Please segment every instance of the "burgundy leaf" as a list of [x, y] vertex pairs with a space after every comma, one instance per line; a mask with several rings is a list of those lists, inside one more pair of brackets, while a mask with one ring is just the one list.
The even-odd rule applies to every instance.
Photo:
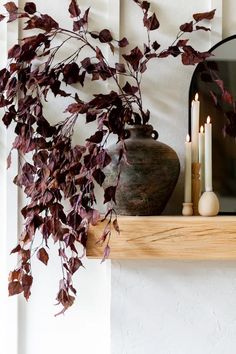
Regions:
[[159, 28], [160, 25], [155, 13], [153, 13], [152, 16], [151, 15], [148, 19], [147, 15], [144, 15], [143, 21], [145, 28], [146, 26], [148, 30], [151, 31]]
[[141, 7], [144, 11], [145, 9], [145, 12], [148, 12], [150, 6], [150, 2], [146, 1], [142, 1], [141, 3]]
[[152, 44], [152, 47], [155, 51], [159, 49], [160, 48], [160, 44], [156, 41], [155, 40]]
[[89, 23], [88, 22], [88, 17], [90, 9], [91, 8], [87, 8], [84, 13], [83, 19], [85, 24]]
[[144, 55], [145, 55], [151, 51], [150, 47], [148, 47], [144, 42]]
[[146, 65], [148, 61], [148, 59], [147, 59], [143, 61], [142, 61], [140, 65], [140, 70], [139, 68], [140, 73], [144, 73], [147, 69], [147, 65]]
[[75, 298], [74, 296], [69, 295], [67, 291], [65, 289], [61, 288], [58, 293], [57, 295], [57, 299], [58, 303], [62, 304], [63, 308], [63, 310], [59, 312], [59, 313], [54, 316], [56, 316], [60, 314], [63, 314], [69, 307], [73, 305]]
[[104, 131], [96, 131], [94, 135], [90, 136], [91, 137], [85, 140], [98, 144], [102, 142], [103, 138], [103, 137], [105, 133]]
[[93, 172], [92, 176], [93, 174], [93, 177], [97, 183], [98, 183], [101, 187], [105, 179], [105, 175], [102, 171], [101, 169], [97, 169]]
[[17, 59], [18, 58], [19, 58], [21, 53], [21, 49], [20, 45], [17, 44], [15, 45], [10, 49], [9, 48], [8, 55], [8, 59], [13, 58]]
[[82, 85], [80, 86], [84, 86], [84, 82], [86, 74], [86, 71], [83, 71], [81, 75], [79, 75], [79, 79], [78, 77], [79, 83]]
[[[106, 241], [107, 237], [109, 237], [111, 234], [111, 230], [110, 223], [108, 223], [103, 230], [102, 234], [101, 235], [97, 241], [96, 243], [98, 244], [102, 244]], [[106, 214], [103, 220], [105, 220], [108, 215], [109, 215], [110, 211], [110, 209]]]
[[17, 12], [18, 8], [15, 3], [11, 1], [12, 2], [6, 2], [8, 3], [4, 4], [4, 6], [6, 9], [8, 13], [12, 13]]
[[5, 19], [5, 16], [1, 14], [0, 15], [0, 22]]
[[8, 284], [8, 288], [9, 296], [16, 295], [16, 294], [20, 294], [23, 290], [23, 288], [20, 282], [18, 281], [13, 281]]
[[28, 300], [30, 295], [31, 295], [30, 289], [32, 285], [33, 281], [33, 277], [31, 275], [25, 274], [24, 274], [22, 278], [22, 285], [24, 293], [24, 298], [25, 296], [26, 300]]
[[87, 112], [87, 107], [86, 105], [82, 103], [82, 100], [81, 103], [73, 103], [68, 106], [65, 111], [66, 112], [73, 113], [71, 114], [78, 113], [83, 113]]
[[27, 263], [27, 262], [30, 258], [30, 250], [27, 250], [21, 249], [20, 253], [21, 259], [23, 264]]
[[79, 17], [79, 16], [81, 12], [78, 5], [76, 0], [71, 0], [71, 2], [69, 6], [69, 13], [70, 13], [72, 18]]
[[191, 21], [191, 22], [183, 24], [179, 27], [182, 32], [192, 32], [193, 30], [193, 21]]
[[16, 116], [16, 112], [11, 111], [7, 111], [9, 112], [6, 112], [2, 118], [3, 123], [6, 125], [7, 128], [11, 123], [13, 119], [14, 120]]
[[206, 20], [210, 20], [214, 18], [215, 13], [216, 9], [213, 10], [209, 11], [211, 12], [198, 13], [194, 14], [193, 15], [194, 20], [198, 22], [205, 19]]
[[149, 60], [153, 58], [157, 58], [158, 57], [157, 53], [148, 53], [144, 56]]
[[68, 84], [70, 84], [77, 83], [79, 80], [79, 67], [77, 63], [73, 62], [65, 65], [62, 72], [63, 72], [64, 81]]
[[17, 269], [19, 270], [14, 270], [10, 272], [8, 278], [9, 282], [11, 282], [15, 280], [19, 280], [18, 281], [21, 279], [22, 271], [21, 269]]
[[37, 11], [36, 6], [34, 2], [26, 2], [24, 7], [24, 11], [27, 12], [27, 13], [32, 15], [33, 14]]
[[116, 217], [113, 221], [113, 226], [115, 230], [119, 235], [120, 233], [120, 228], [119, 227], [117, 218]]
[[109, 30], [107, 29], [102, 29], [104, 30], [100, 31], [99, 36], [98, 35], [100, 42], [105, 43], [111, 42], [113, 39], [113, 38]]
[[68, 233], [64, 235], [63, 238], [64, 243], [65, 241], [66, 247], [69, 247], [70, 245], [70, 247], [74, 244], [75, 240], [75, 236], [70, 233]]
[[86, 113], [86, 123], [89, 123], [96, 120], [97, 116], [97, 113], [95, 112], [90, 112], [92, 111]]
[[142, 59], [143, 55], [143, 54], [139, 48], [138, 47], [134, 47], [136, 48], [132, 49], [130, 54], [126, 55], [124, 54], [123, 56], [126, 61], [131, 65], [134, 71], [137, 71], [139, 66], [140, 60]]
[[53, 29], [57, 29], [59, 28], [59, 24], [50, 16], [46, 14], [42, 14], [41, 17], [34, 15], [31, 19], [27, 21], [27, 24], [25, 28], [23, 29], [29, 30], [27, 29], [32, 29], [36, 28], [46, 30], [44, 31], [49, 32]]
[[121, 89], [126, 93], [130, 95], [136, 95], [134, 94], [138, 92], [138, 87], [132, 86], [131, 86], [129, 82], [126, 82], [125, 86]]
[[82, 19], [78, 20], [73, 22], [73, 31], [77, 32], [75, 31], [80, 31], [81, 27], [83, 27], [84, 23]]
[[116, 191], [116, 186], [110, 186], [106, 188], [104, 192], [104, 204], [110, 201], [114, 201], [116, 203], [115, 197]]
[[89, 32], [92, 38], [97, 39], [99, 38], [99, 35], [95, 32]]
[[7, 170], [11, 165], [11, 160], [12, 162], [11, 157], [11, 151], [8, 155], [7, 160]]
[[212, 55], [210, 52], [199, 52], [195, 50], [190, 46], [187, 46], [183, 47], [184, 52], [181, 56], [182, 62], [184, 65], [194, 65], [204, 60], [208, 57]]
[[54, 200], [54, 196], [52, 192], [48, 190], [46, 190], [43, 195], [42, 199], [40, 200], [42, 200], [42, 204], [45, 205], [46, 205]]
[[214, 81], [221, 90], [221, 91], [223, 95], [225, 90], [224, 89], [224, 84], [223, 80], [218, 79], [214, 80]]
[[125, 73], [126, 72], [125, 65], [121, 63], [116, 63], [115, 66], [116, 70], [121, 73]]
[[69, 260], [69, 265], [71, 274], [73, 274], [83, 265], [81, 261], [78, 257], [71, 257]]
[[96, 161], [98, 165], [102, 168], [103, 168], [110, 164], [111, 160], [111, 158], [108, 153], [104, 150], [103, 150], [99, 152], [96, 157]]
[[150, 118], [150, 112], [148, 109], [146, 112], [142, 112], [142, 114], [143, 124], [147, 124], [149, 122]]
[[177, 44], [176, 45], [176, 46], [181, 47], [182, 47], [186, 46], [188, 41], [190, 40], [186, 39], [181, 39], [183, 40], [178, 40]]
[[177, 57], [181, 52], [178, 46], [171, 46], [168, 48], [168, 52], [174, 57]]
[[76, 212], [72, 210], [68, 215], [67, 218], [67, 222], [69, 225], [70, 226], [75, 230], [76, 230], [80, 227], [82, 220], [81, 216]]
[[95, 209], [93, 209], [89, 212], [91, 212], [90, 222], [93, 226], [97, 225], [97, 223], [101, 220], [101, 216], [99, 212]]
[[110, 246], [108, 245], [106, 245], [104, 249], [103, 257], [101, 263], [102, 263], [109, 257], [110, 253]]
[[137, 125], [141, 125], [142, 124], [142, 120], [140, 114], [139, 114], [136, 112], [133, 113], [134, 120], [134, 124]]
[[76, 192], [77, 191], [74, 181], [70, 181], [72, 182], [67, 182], [65, 186], [64, 192], [64, 196], [65, 198], [69, 198], [73, 196]]
[[43, 248], [40, 248], [37, 252], [37, 257], [40, 261], [46, 265], [47, 265], [49, 258], [47, 251], [46, 252], [45, 248], [41, 247]]
[[126, 37], [125, 37], [120, 40], [118, 42], [119, 47], [126, 47], [129, 43]]
[[231, 105], [233, 102], [233, 98], [231, 94], [226, 90], [225, 90], [222, 95], [222, 98], [226, 103]]
[[14, 249], [13, 248], [10, 254], [16, 253], [20, 251], [21, 249], [21, 247], [19, 243]]
[[103, 60], [104, 58], [104, 57], [101, 50], [96, 46], [96, 58], [100, 60]]
[[211, 29], [207, 27], [203, 26], [196, 26], [196, 30], [202, 30], [207, 31], [211, 31]]

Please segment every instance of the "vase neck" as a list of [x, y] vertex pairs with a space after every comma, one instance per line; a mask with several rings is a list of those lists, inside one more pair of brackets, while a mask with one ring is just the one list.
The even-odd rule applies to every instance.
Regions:
[[131, 139], [132, 138], [150, 138], [152, 137], [153, 127], [150, 125], [136, 125], [131, 128], [126, 129], [129, 131]]

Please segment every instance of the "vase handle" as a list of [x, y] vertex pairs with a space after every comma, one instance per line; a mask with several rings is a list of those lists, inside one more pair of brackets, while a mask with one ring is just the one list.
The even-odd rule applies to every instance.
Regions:
[[157, 140], [159, 136], [158, 132], [155, 130], [153, 130], [152, 133], [152, 138], [155, 140]]

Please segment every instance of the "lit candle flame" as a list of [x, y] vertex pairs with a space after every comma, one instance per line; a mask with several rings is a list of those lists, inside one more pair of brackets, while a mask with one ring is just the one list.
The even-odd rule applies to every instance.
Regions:
[[204, 127], [202, 125], [200, 128], [200, 133], [204, 133]]
[[210, 121], [210, 116], [208, 116], [207, 119], [207, 124], [211, 124], [210, 123], [211, 119]]
[[197, 101], [198, 101], [198, 97], [199, 97], [198, 93], [196, 93], [195, 96], [194, 100]]
[[187, 143], [190, 142], [190, 135], [188, 134], [187, 133], [186, 140]]

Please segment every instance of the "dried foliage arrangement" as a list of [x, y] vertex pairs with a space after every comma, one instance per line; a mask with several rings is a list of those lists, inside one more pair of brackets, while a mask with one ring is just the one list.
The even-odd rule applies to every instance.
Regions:
[[[71, 0], [68, 11], [71, 21], [71, 28], [62, 28], [58, 22], [49, 15], [40, 13], [33, 2], [26, 2], [23, 10], [19, 9], [13, 1], [5, 4], [6, 14], [0, 15], [0, 21], [5, 19], [9, 22], [19, 20], [24, 22], [24, 30], [30, 33], [8, 51], [8, 65], [0, 70], [0, 107], [4, 109], [3, 122], [7, 127], [14, 126], [15, 136], [12, 148], [18, 151], [22, 161], [21, 169], [14, 181], [24, 192], [28, 201], [21, 211], [25, 221], [23, 230], [19, 238], [19, 242], [12, 252], [18, 254], [19, 264], [9, 275], [9, 295], [23, 293], [26, 299], [30, 297], [33, 280], [31, 260], [34, 255], [47, 266], [49, 260], [48, 243], [52, 239], [60, 257], [62, 277], [60, 281], [57, 302], [62, 305], [61, 314], [73, 304], [76, 293], [72, 280], [73, 275], [82, 265], [82, 255], [78, 253], [78, 245], [86, 246], [89, 225], [97, 223], [101, 217], [96, 207], [95, 185], [99, 185], [102, 189], [105, 178], [104, 168], [110, 163], [111, 159], [106, 148], [107, 139], [113, 133], [122, 144], [118, 161], [125, 159], [126, 152], [125, 137], [125, 125], [148, 124], [150, 112], [143, 107], [141, 79], [151, 61], [172, 57], [181, 57], [183, 65], [193, 65], [205, 60], [211, 53], [197, 51], [189, 44], [185, 34], [195, 31], [210, 31], [208, 27], [201, 25], [201, 20], [210, 20], [214, 17], [215, 11], [194, 14], [192, 20], [180, 26], [177, 36], [169, 47], [164, 48], [155, 40], [151, 40], [151, 32], [159, 29], [159, 22], [156, 14], [150, 12], [150, 5], [149, 1], [132, 0], [140, 9], [142, 17], [142, 25], [147, 32], [147, 41], [144, 45], [135, 47], [122, 55], [122, 61], [111, 66], [103, 52], [103, 47], [106, 43], [112, 53], [115, 47], [125, 48], [129, 43], [127, 38], [116, 40], [109, 29], [102, 29], [96, 32], [89, 29], [89, 8], [83, 12], [76, 0]], [[104, 202], [107, 206], [107, 224], [99, 242], [104, 242], [109, 239], [112, 226], [119, 232], [116, 213], [114, 208], [116, 191], [119, 180], [118, 174], [116, 185], [104, 187]], [[49, 121], [44, 110], [44, 103], [51, 93], [56, 97], [65, 97], [65, 119], [52, 126]], [[84, 145], [72, 145], [73, 130], [81, 115], [85, 116], [86, 123], [97, 121], [97, 130], [86, 141]], [[80, 93], [90, 80], [112, 80], [116, 89], [91, 96], [87, 101], [81, 100]], [[57, 56], [71, 40], [77, 41], [74, 51], [58, 61]], [[70, 210], [66, 211], [63, 204], [64, 199], [70, 203]], [[107, 244], [104, 257], [109, 256], [109, 244]], [[75, 94], [70, 86], [76, 84], [77, 90]], [[125, 84], [120, 84], [119, 77], [123, 77]], [[7, 161], [9, 168], [11, 161], [11, 154]]]

